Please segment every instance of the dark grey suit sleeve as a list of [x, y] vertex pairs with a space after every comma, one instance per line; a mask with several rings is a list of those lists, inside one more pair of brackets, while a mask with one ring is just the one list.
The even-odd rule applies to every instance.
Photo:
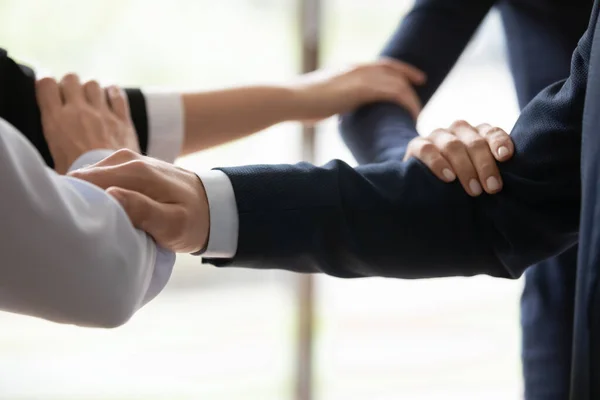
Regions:
[[[383, 50], [382, 55], [408, 63], [424, 71], [428, 78], [426, 84], [415, 89], [423, 105], [426, 105], [452, 68], [486, 15], [496, 0], [483, 0], [475, 1], [417, 0], [413, 8], [402, 21]], [[340, 126], [343, 139], [360, 164], [403, 158], [408, 142], [418, 135], [414, 121], [410, 114], [401, 106], [391, 103], [377, 103], [364, 106], [353, 112], [342, 116]]]

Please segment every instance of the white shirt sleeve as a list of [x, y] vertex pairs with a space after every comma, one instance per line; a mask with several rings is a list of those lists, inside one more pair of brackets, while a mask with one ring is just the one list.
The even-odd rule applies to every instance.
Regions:
[[[0, 310], [34, 316], [58, 322], [97, 327], [113, 327], [123, 324], [147, 301], [158, 293], [167, 280], [174, 262], [174, 254], [157, 249], [152, 239], [142, 232], [135, 230], [124, 211], [116, 201], [99, 188], [81, 180], [59, 175], [45, 166], [41, 157], [17, 130], [4, 120], [0, 118], [0, 222]], [[103, 153], [87, 154], [75, 162], [75, 167], [97, 161]]]
[[239, 225], [239, 220], [236, 200], [234, 191], [230, 180], [224, 172], [217, 170], [201, 172], [197, 174], [203, 184], [207, 197], [209, 206], [210, 226], [209, 237], [207, 247], [202, 256], [209, 258], [233, 258], [237, 252]]
[[147, 153], [149, 156], [169, 162], [174, 162], [181, 152], [184, 136], [184, 111], [181, 94], [177, 93], [144, 91], [143, 94], [145, 99], [148, 122], [148, 146]]

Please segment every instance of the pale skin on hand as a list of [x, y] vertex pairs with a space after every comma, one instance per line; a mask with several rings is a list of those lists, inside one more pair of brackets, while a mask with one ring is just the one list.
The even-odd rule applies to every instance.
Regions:
[[475, 127], [463, 120], [454, 122], [448, 129], [438, 129], [434, 131], [427, 137], [417, 137], [410, 142], [404, 160], [414, 157], [421, 161], [441, 180], [445, 182], [453, 182], [458, 178], [462, 186], [468, 194], [474, 197], [481, 195], [484, 191], [489, 194], [498, 193], [502, 188], [503, 182], [496, 163], [509, 160], [514, 155], [514, 145], [509, 135], [502, 129], [486, 124], [482, 124]]
[[306, 121], [317, 121], [334, 115], [351, 111], [365, 104], [381, 101], [393, 102], [409, 111], [412, 117], [416, 120], [422, 108], [421, 101], [414, 88], [425, 83], [426, 79], [424, 72], [409, 64], [393, 59], [384, 58], [375, 62], [357, 65], [337, 72], [318, 71], [301, 76], [298, 80], [296, 86], [299, 91], [310, 98], [306, 102], [306, 109], [307, 117], [301, 120]]
[[139, 152], [139, 145], [133, 124], [131, 120], [129, 106], [126, 97], [119, 88], [112, 86], [105, 91], [96, 81], [90, 81], [82, 85], [79, 78], [76, 74], [68, 74], [58, 82], [52, 78], [43, 78], [36, 83], [36, 95], [40, 109], [43, 131], [55, 164], [56, 171], [64, 175], [76, 159], [88, 151], [99, 149], [117, 150], [123, 148], [127, 148]]
[[203, 184], [196, 174], [163, 161], [144, 156], [127, 149], [118, 151], [101, 161], [91, 166], [71, 172], [69, 176], [87, 181], [104, 189], [120, 203], [135, 227], [151, 235], [160, 246], [181, 253], [194, 253], [205, 247], [208, 239], [210, 222], [208, 203]]

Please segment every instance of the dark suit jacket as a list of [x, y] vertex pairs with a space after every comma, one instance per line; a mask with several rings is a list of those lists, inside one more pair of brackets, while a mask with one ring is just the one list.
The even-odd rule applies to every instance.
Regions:
[[[416, 88], [422, 104], [426, 105], [451, 70], [483, 20], [493, 6], [499, 8], [505, 31], [509, 62], [514, 81], [520, 108], [524, 106], [545, 87], [568, 76], [569, 68], [564, 61], [569, 59], [588, 23], [592, 0], [513, 0], [509, 1], [483, 0], [478, 1], [464, 0], [448, 2], [441, 0], [417, 0], [413, 8], [405, 17], [384, 48], [382, 55], [412, 64], [426, 72], [428, 79], [425, 85]], [[408, 141], [418, 135], [414, 121], [408, 112], [399, 106], [391, 103], [379, 103], [364, 107], [342, 118], [342, 136], [357, 160], [362, 164], [403, 158]]]
[[[542, 0], [480, 1], [476, 3], [470, 0], [416, 0], [414, 7], [403, 19], [383, 50], [383, 55], [414, 64], [425, 70], [429, 78], [424, 86], [417, 88], [422, 103], [426, 104], [444, 79], [492, 5], [498, 9], [504, 26], [509, 64], [513, 77], [519, 105], [521, 109], [538, 93], [547, 86], [569, 76], [571, 55], [586, 27], [593, 2], [589, 0]], [[558, 256], [544, 261], [528, 269], [521, 304], [523, 374], [525, 398], [529, 400], [540, 399], [546, 400], [567, 398], [570, 388], [577, 251], [576, 245]], [[361, 164], [403, 158], [408, 142], [418, 135], [412, 117], [399, 106], [389, 103], [380, 103], [366, 106], [341, 118], [342, 137]]]
[[575, 329], [572, 400], [600, 399], [600, 345], [590, 340], [600, 334], [600, 296], [596, 296], [600, 263], [600, 229], [596, 207], [600, 190], [600, 136], [600, 28], [596, 25], [599, 5], [596, 0], [590, 25], [573, 55], [570, 77], [545, 89], [523, 111], [512, 132], [516, 151], [513, 159], [500, 165], [504, 181], [504, 190], [493, 196], [468, 197], [459, 185], [440, 182], [418, 161], [390, 161], [353, 168], [337, 160], [319, 168], [308, 164], [222, 168], [233, 184], [239, 215], [238, 252], [233, 260], [210, 260], [213, 264], [265, 268], [279, 268], [303, 272], [320, 272], [343, 277], [379, 276], [403, 278], [484, 275], [512, 278], [520, 276], [526, 267], [563, 251], [579, 241], [578, 292]]
[[[5, 50], [0, 48], [0, 117], [4, 118], [24, 134], [37, 149], [49, 166], [53, 168], [53, 161], [43, 134], [39, 110], [35, 95], [35, 73], [31, 68], [18, 64], [10, 58]], [[132, 118], [137, 132], [141, 149], [145, 154], [148, 144], [148, 124], [145, 101], [140, 89], [127, 89], [126, 92], [130, 105]]]

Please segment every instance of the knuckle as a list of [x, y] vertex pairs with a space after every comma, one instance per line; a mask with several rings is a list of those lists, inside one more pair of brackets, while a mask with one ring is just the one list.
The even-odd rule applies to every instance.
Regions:
[[488, 137], [487, 139], [490, 145], [490, 147], [494, 147], [494, 148], [498, 147], [503, 146], [507, 147], [509, 150], [512, 146], [512, 142], [510, 138], [510, 137], [502, 135], [495, 135], [497, 136]]
[[491, 127], [485, 131], [484, 136], [488, 136], [486, 137], [493, 136], [509, 136], [504, 130], [498, 127]]
[[476, 130], [481, 134], [485, 135], [486, 132], [493, 127], [489, 124], [487, 123], [483, 123], [476, 126]]
[[421, 146], [423, 141], [425, 141], [420, 136], [409, 141], [408, 145], [407, 146], [407, 152], [410, 151], [417, 151], [419, 147], [420, 146]]
[[94, 80], [89, 80], [91, 81], [88, 81], [83, 85], [86, 90], [99, 90], [100, 88], [100, 86], [98, 82]]
[[134, 174], [145, 175], [151, 170], [145, 161], [138, 159], [134, 159], [124, 164], [124, 168], [125, 167]]
[[456, 137], [452, 137], [445, 142], [442, 147], [442, 151], [449, 153], [455, 153], [459, 152], [463, 150], [465, 146], [463, 142], [457, 138]]
[[143, 159], [138, 158], [130, 161], [126, 163], [132, 174], [137, 175], [145, 180], [149, 181], [154, 181], [158, 178], [159, 172], [155, 169], [154, 169], [150, 163]]
[[425, 154], [434, 153], [438, 151], [438, 149], [432, 142], [428, 141], [421, 141], [416, 152], [418, 154]]
[[443, 128], [437, 128], [431, 132], [429, 136], [430, 138], [434, 138], [440, 136], [448, 134], [453, 135], [452, 133], [447, 130]]
[[75, 73], [74, 72], [70, 72], [70, 73], [65, 74], [62, 80], [66, 82], [67, 81], [74, 81], [79, 80], [79, 76]]
[[122, 148], [113, 153], [113, 156], [116, 157], [123, 159], [135, 160], [138, 159], [137, 153], [132, 150], [126, 148]]
[[46, 88], [49, 86], [56, 85], [57, 83], [55, 79], [51, 77], [45, 77], [37, 81], [37, 86], [40, 88]]
[[461, 128], [470, 127], [470, 125], [467, 121], [463, 120], [457, 120], [452, 123], [450, 127], [452, 129], [457, 129]]
[[470, 140], [467, 144], [467, 146], [468, 150], [475, 151], [479, 152], [488, 150], [489, 152], [489, 147], [486, 141], [482, 138], [475, 138], [477, 139]]

